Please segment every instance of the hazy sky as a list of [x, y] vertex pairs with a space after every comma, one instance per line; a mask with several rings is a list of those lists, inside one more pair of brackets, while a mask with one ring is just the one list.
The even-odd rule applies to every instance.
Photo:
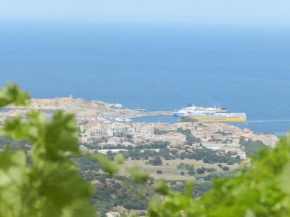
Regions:
[[145, 22], [168, 23], [227, 23], [250, 24], [275, 24], [290, 25], [290, 0], [0, 0], [0, 20], [45, 20], [56, 21], [60, 20], [79, 21], [108, 22]]

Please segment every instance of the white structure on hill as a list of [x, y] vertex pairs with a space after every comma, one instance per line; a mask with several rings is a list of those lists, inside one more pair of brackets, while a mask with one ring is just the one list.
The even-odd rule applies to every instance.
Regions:
[[110, 217], [121, 217], [121, 215], [117, 212], [109, 212], [105, 214], [107, 215], [105, 216]]

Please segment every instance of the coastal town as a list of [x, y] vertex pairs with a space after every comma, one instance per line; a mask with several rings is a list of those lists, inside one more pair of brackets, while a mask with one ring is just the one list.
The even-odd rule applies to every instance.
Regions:
[[[280, 139], [273, 134], [258, 134], [246, 128], [241, 128], [228, 123], [195, 121], [171, 123], [153, 122], [138, 122], [134, 118], [158, 116], [174, 116], [172, 111], [159, 111], [149, 112], [144, 109], [128, 109], [119, 104], [111, 104], [98, 101], [88, 102], [82, 99], [75, 99], [71, 96], [67, 98], [43, 99], [31, 99], [29, 106], [20, 108], [8, 107], [0, 112], [0, 129], [5, 121], [20, 115], [25, 122], [25, 114], [32, 110], [40, 110], [47, 114], [48, 122], [52, 117], [55, 111], [61, 110], [67, 113], [73, 113], [77, 123], [79, 146], [85, 156], [97, 153], [105, 154], [112, 161], [117, 153], [121, 152], [124, 158], [124, 164], [120, 167], [119, 176], [114, 178], [105, 175], [100, 166], [91, 160], [81, 156], [72, 158], [76, 166], [80, 168], [80, 175], [93, 184], [98, 190], [99, 197], [94, 199], [95, 203], [101, 203], [99, 209], [103, 216], [121, 216], [121, 212], [129, 214], [136, 209], [141, 216], [145, 216], [146, 204], [143, 199], [136, 197], [134, 192], [129, 191], [120, 179], [130, 179], [130, 174], [126, 171], [135, 165], [149, 174], [150, 180], [147, 184], [153, 183], [161, 178], [168, 180], [168, 185], [179, 189], [189, 180], [195, 180], [196, 186], [196, 197], [202, 194], [212, 187], [208, 183], [213, 179], [235, 174], [242, 166], [241, 162], [250, 162], [250, 155], [266, 146], [272, 148]], [[107, 207], [107, 201], [117, 201], [118, 206], [111, 204]], [[32, 145], [27, 143], [24, 148], [30, 149]], [[5, 151], [2, 146], [0, 152]], [[125, 198], [123, 192], [127, 192]]]
[[[272, 134], [258, 134], [246, 128], [242, 129], [238, 127], [224, 123], [191, 122], [167, 123], [147, 123], [143, 122], [131, 123], [132, 118], [159, 116], [172, 116], [174, 112], [166, 111], [162, 111], [148, 112], [144, 109], [137, 109], [133, 110], [125, 108], [120, 104], [111, 104], [98, 101], [93, 101], [89, 102], [82, 99], [74, 99], [72, 95], [66, 98], [44, 99], [31, 99], [28, 107], [19, 108], [9, 107], [0, 113], [0, 126], [3, 121], [17, 115], [25, 115], [25, 113], [32, 109], [43, 110], [49, 117], [57, 110], [62, 110], [68, 113], [75, 113], [79, 131], [79, 139], [82, 150], [99, 151], [106, 153], [104, 150], [112, 150], [116, 152], [118, 147], [137, 147], [141, 145], [149, 145], [155, 142], [162, 142], [168, 144], [168, 148], [182, 150], [184, 149], [189, 150], [203, 147], [217, 151], [230, 152], [235, 152], [242, 160], [247, 158], [244, 148], [240, 143], [241, 139], [248, 141], [260, 141], [266, 146], [273, 147], [278, 140], [278, 137]], [[188, 140], [188, 135], [194, 139]]]
[[[82, 119], [78, 121], [80, 144], [91, 144], [98, 141], [97, 145], [94, 149], [108, 149], [120, 146], [130, 146], [135, 147], [139, 145], [150, 145], [157, 141], [163, 142], [167, 142], [169, 148], [175, 148], [182, 149], [186, 147], [189, 148], [194, 148], [203, 147], [214, 150], [221, 150], [225, 152], [236, 152], [243, 160], [247, 157], [245, 152], [240, 143], [240, 139], [259, 141], [263, 142], [266, 146], [273, 147], [279, 138], [272, 134], [257, 134], [248, 129], [243, 129], [224, 123], [212, 123], [192, 122], [176, 123], [172, 124], [166, 123], [127, 123], [114, 121], [112, 122], [104, 119], [90, 120]], [[187, 141], [186, 135], [181, 132], [186, 130], [188, 130], [195, 139], [196, 137], [196, 141], [190, 144]], [[81, 145], [83, 149], [87, 148], [83, 145]]]

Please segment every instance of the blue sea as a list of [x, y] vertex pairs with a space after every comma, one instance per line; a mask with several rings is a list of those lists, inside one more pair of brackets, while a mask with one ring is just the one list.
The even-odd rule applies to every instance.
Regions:
[[[217, 106], [226, 107], [229, 112], [246, 112], [249, 123], [238, 126], [249, 128], [259, 133], [265, 133], [272, 132], [283, 136], [290, 128], [290, 28], [281, 26], [263, 26], [199, 25], [195, 24], [189, 25], [134, 24], [68, 23], [6, 22], [0, 21], [0, 83], [2, 87], [6, 81], [13, 81], [19, 83], [23, 89], [29, 91], [32, 97], [41, 98], [68, 97], [71, 93], [76, 98], [80, 97], [89, 100], [99, 100], [112, 103], [120, 103], [129, 108], [133, 109], [142, 108], [150, 111], [157, 110], [172, 110], [184, 107], [189, 103], [199, 106]], [[177, 122], [173, 117], [158, 117], [141, 120], [154, 121]]]

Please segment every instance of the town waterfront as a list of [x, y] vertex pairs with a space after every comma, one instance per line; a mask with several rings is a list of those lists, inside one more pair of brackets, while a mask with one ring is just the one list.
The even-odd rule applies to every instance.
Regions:
[[[259, 134], [270, 133], [272, 133], [279, 137], [282, 136], [286, 135], [288, 131], [278, 131], [283, 128], [288, 129], [290, 124], [290, 120], [262, 121], [257, 121], [253, 120], [252, 122], [251, 120], [244, 123], [228, 123], [231, 125], [236, 126], [242, 129], [248, 128]], [[144, 122], [149, 123], [151, 122], [154, 123], [158, 122], [163, 123], [178, 123], [178, 118], [173, 116], [156, 116], [158, 117], [154, 117], [136, 118], [132, 119], [132, 123]]]

